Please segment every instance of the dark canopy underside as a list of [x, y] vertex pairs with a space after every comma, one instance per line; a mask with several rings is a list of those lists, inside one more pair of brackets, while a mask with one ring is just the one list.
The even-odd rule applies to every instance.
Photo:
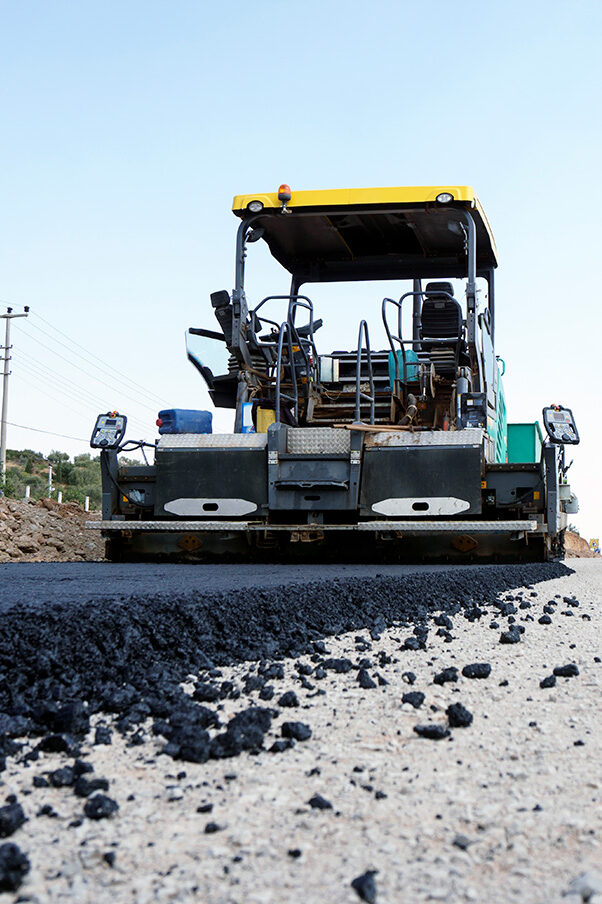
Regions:
[[[272, 254], [300, 283], [361, 280], [460, 277], [467, 276], [467, 263], [463, 212], [464, 204], [409, 207], [340, 209], [295, 209], [288, 214], [282, 214], [280, 210], [266, 210], [253, 224], [264, 228], [264, 239]], [[478, 208], [470, 211], [476, 226], [477, 272], [481, 274], [497, 266], [495, 251], [487, 225]]]

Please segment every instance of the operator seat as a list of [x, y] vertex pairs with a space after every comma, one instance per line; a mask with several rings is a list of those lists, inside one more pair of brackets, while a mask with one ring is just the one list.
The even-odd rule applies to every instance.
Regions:
[[[455, 378], [458, 366], [468, 364], [469, 360], [467, 347], [464, 337], [463, 315], [460, 304], [453, 296], [453, 285], [448, 282], [433, 282], [426, 285], [421, 317], [421, 350], [428, 353], [438, 375], [451, 379]], [[450, 343], [429, 343], [428, 339], [449, 339]]]

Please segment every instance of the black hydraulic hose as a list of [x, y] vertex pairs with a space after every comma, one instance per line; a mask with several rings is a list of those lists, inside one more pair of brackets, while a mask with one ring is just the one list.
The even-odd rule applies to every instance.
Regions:
[[410, 425], [417, 413], [417, 401], [416, 397], [412, 394], [408, 392], [408, 403], [405, 416], [399, 421], [399, 425]]
[[152, 506], [138, 502], [132, 499], [128, 494], [119, 484], [107, 468], [106, 472], [112, 482], [120, 494], [132, 505], [138, 508], [143, 509], [147, 509], [152, 507]]

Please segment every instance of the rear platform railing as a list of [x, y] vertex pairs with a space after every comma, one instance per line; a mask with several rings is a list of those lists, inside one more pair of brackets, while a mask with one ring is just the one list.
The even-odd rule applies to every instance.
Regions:
[[[362, 320], [359, 327], [357, 351], [356, 356], [356, 376], [355, 399], [355, 423], [361, 422], [361, 411], [362, 401], [370, 402], [370, 424], [374, 424], [375, 418], [375, 394], [373, 368], [368, 327], [366, 320]], [[362, 351], [365, 344], [368, 378], [370, 394], [363, 392], [361, 376]]]
[[[454, 353], [454, 363], [457, 370], [462, 336], [455, 337], [435, 337], [421, 336], [420, 340], [409, 339], [405, 341], [402, 337], [402, 309], [403, 301], [409, 297], [418, 297], [422, 299], [428, 296], [424, 291], [417, 292], [413, 291], [403, 294], [398, 301], [387, 297], [383, 299], [381, 311], [383, 323], [393, 356], [395, 371], [395, 380], [400, 382], [400, 372], [398, 356], [395, 342], [397, 342], [402, 355], [402, 377], [401, 382], [405, 385], [407, 378], [406, 345], [418, 354], [420, 360], [432, 361], [435, 357], [435, 348], [427, 353], [424, 348], [425, 344], [432, 347], [440, 347], [444, 355], [446, 347], [451, 348]], [[397, 334], [392, 333], [387, 316], [387, 305], [392, 305], [397, 308]], [[451, 300], [455, 300], [452, 295], [446, 292], [438, 293]]]
[[[275, 403], [275, 423], [279, 424], [281, 420], [281, 406], [283, 400], [291, 402], [293, 406], [295, 420], [298, 421], [298, 411], [299, 395], [294, 346], [298, 347], [299, 351], [303, 357], [308, 377], [304, 385], [306, 398], [309, 392], [310, 380], [309, 382], [310, 362], [306, 349], [302, 343], [296, 328], [288, 319], [280, 327], [278, 339], [276, 370]], [[288, 361], [292, 390], [292, 395], [282, 392], [283, 356], [285, 339], [288, 357]]]

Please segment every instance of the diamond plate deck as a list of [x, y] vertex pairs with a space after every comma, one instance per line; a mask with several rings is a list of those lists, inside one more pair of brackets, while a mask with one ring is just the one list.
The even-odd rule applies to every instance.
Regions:
[[407, 534], [453, 532], [460, 534], [473, 533], [512, 533], [518, 531], [531, 533], [545, 528], [534, 520], [498, 521], [426, 521], [394, 520], [361, 522], [357, 524], [304, 524], [276, 525], [259, 522], [237, 521], [198, 521], [168, 520], [166, 521], [97, 521], [85, 523], [86, 529], [135, 532], [142, 531], [172, 532], [177, 531], [191, 532], [220, 531], [306, 531], [310, 530], [333, 531], [397, 531]]
[[349, 431], [325, 427], [301, 428], [289, 427], [287, 431], [287, 452], [291, 454], [305, 454], [310, 455], [329, 454], [349, 454], [350, 448], [350, 436]]
[[157, 450], [196, 449], [207, 448], [218, 449], [223, 448], [227, 449], [236, 448], [246, 449], [255, 448], [264, 448], [267, 444], [267, 434], [248, 433], [250, 434], [186, 434], [164, 435], [158, 440]]

